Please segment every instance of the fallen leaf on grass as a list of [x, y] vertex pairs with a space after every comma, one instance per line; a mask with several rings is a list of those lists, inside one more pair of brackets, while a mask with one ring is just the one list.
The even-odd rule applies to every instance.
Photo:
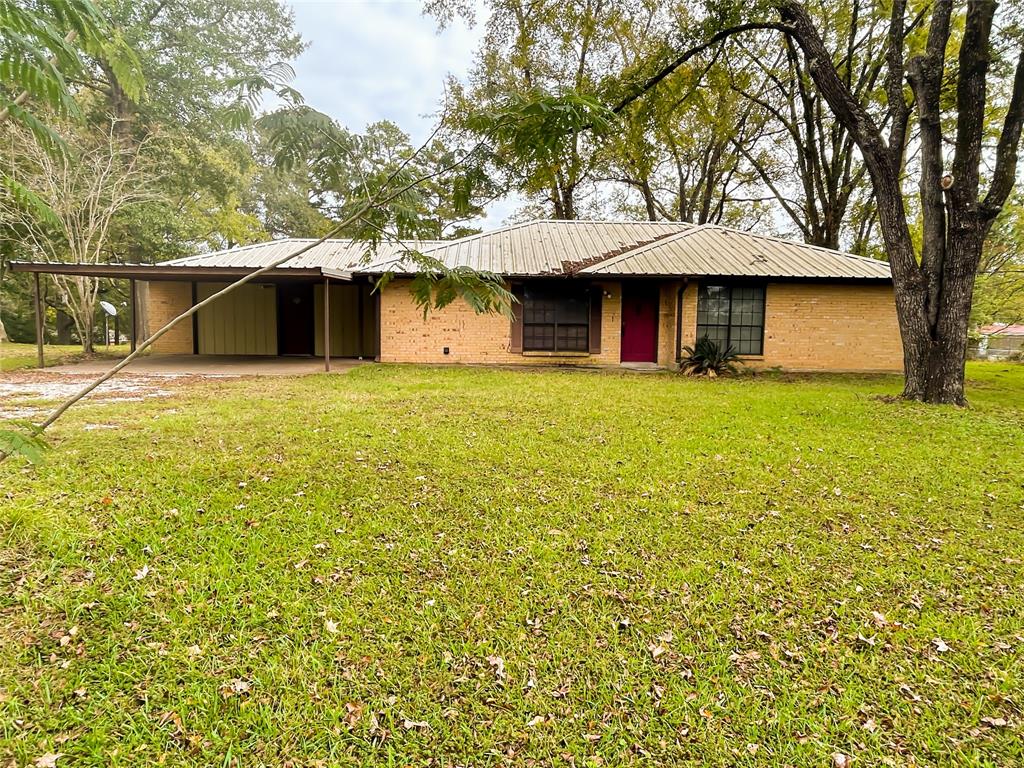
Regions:
[[150, 569], [148, 565], [144, 565], [134, 573], [133, 580], [140, 581], [146, 577], [150, 573]]
[[921, 697], [913, 691], [911, 687], [905, 683], [899, 684], [899, 690], [912, 701], [917, 702], [921, 701]]
[[430, 730], [430, 725], [425, 721], [416, 721], [408, 719], [403, 719], [403, 728], [406, 730], [412, 730], [416, 729], [423, 730]]
[[651, 653], [652, 659], [657, 659], [668, 651], [666, 647], [660, 644], [652, 644], [648, 646], [649, 653]]
[[329, 619], [325, 621], [324, 627], [327, 632], [331, 634], [337, 634], [339, 630], [337, 623]]
[[937, 652], [942, 653], [947, 652], [951, 650], [950, 646], [941, 638], [937, 638], [932, 639], [932, 644], [935, 648]]
[[761, 653], [756, 650], [749, 650], [742, 653], [734, 652], [730, 654], [729, 658], [730, 662], [734, 663], [741, 667], [747, 664], [755, 662], [761, 659]]
[[1000, 728], [1007, 727], [1008, 721], [1002, 717], [991, 718], [993, 717], [981, 717], [981, 723], [994, 728]]
[[833, 768], [849, 768], [852, 764], [852, 758], [849, 756], [841, 752], [833, 752], [831, 758]]
[[499, 656], [494, 655], [486, 657], [488, 664], [493, 668], [495, 676], [499, 681], [503, 681], [506, 677], [505, 667], [503, 658]]
[[344, 717], [344, 721], [350, 728], [355, 726], [362, 717], [364, 706], [361, 702], [346, 702], [345, 707], [346, 713]]
[[33, 765], [37, 768], [55, 768], [58, 759], [63, 756], [63, 753], [47, 753], [35, 759]]
[[221, 685], [220, 690], [222, 696], [226, 698], [237, 695], [243, 695], [247, 693], [251, 690], [251, 684], [247, 681], [239, 678], [235, 678]]
[[547, 721], [544, 715], [536, 715], [527, 722], [526, 725], [528, 727], [535, 727], [540, 725]]
[[881, 628], [886, 626], [888, 622], [884, 614], [880, 612], [876, 611], [872, 611], [872, 619], [875, 626]]

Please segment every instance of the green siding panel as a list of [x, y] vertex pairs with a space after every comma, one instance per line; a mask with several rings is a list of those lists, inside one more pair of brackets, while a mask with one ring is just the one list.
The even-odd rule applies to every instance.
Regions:
[[[330, 336], [332, 357], [372, 357], [376, 355], [376, 316], [375, 303], [377, 299], [370, 285], [349, 283], [341, 284], [333, 283], [330, 287]], [[314, 287], [315, 327], [315, 355], [323, 356], [323, 284], [318, 284]], [[363, 315], [362, 338], [360, 338], [360, 311], [361, 307]]]
[[[274, 285], [248, 284], [238, 288], [198, 312], [198, 346], [200, 354], [277, 355], [277, 329], [276, 290]], [[198, 283], [197, 288], [197, 298], [201, 301], [225, 287], [227, 283]]]

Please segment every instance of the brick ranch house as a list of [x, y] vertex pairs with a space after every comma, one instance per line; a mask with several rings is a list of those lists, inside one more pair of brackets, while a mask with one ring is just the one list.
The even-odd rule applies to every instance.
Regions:
[[[889, 267], [884, 262], [719, 226], [656, 222], [533, 221], [451, 241], [419, 243], [417, 249], [451, 267], [464, 266], [501, 275], [517, 299], [512, 320], [499, 314], [478, 315], [461, 300], [424, 318], [408, 290], [412, 268], [396, 245], [381, 246], [375, 254], [364, 254], [365, 245], [344, 240], [327, 241], [215, 303], [158, 340], [155, 353], [217, 355], [305, 355], [370, 358], [385, 362], [413, 363], [522, 364], [676, 367], [683, 348], [705, 335], [737, 349], [747, 366], [829, 371], [902, 371], [902, 354]], [[230, 282], [311, 241], [293, 240], [272, 241], [153, 265], [102, 265], [80, 273], [131, 278], [140, 333], [150, 334], [175, 316]], [[24, 271], [54, 272], [59, 265], [20, 265]], [[380, 292], [374, 284], [387, 271], [395, 276]]]

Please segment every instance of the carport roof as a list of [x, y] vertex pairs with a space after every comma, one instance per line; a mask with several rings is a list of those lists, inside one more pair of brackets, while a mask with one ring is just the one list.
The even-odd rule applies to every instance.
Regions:
[[235, 268], [256, 269], [267, 266], [287, 255], [289, 251], [313, 244], [312, 248], [281, 265], [278, 269], [317, 269], [344, 270], [353, 268], [363, 262], [383, 263], [392, 262], [397, 255], [408, 248], [430, 250], [444, 241], [425, 241], [405, 243], [381, 242], [372, 252], [368, 243], [346, 239], [332, 239], [317, 243], [317, 239], [288, 238], [274, 240], [163, 262], [159, 266], [168, 266], [198, 268]]

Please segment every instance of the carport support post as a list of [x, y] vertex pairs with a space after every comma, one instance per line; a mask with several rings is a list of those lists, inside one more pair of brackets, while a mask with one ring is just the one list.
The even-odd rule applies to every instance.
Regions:
[[137, 343], [137, 304], [136, 281], [133, 277], [129, 280], [131, 321], [130, 334], [130, 346], [131, 352], [136, 351]]
[[324, 358], [325, 372], [330, 372], [331, 368], [330, 357], [330, 322], [329, 299], [329, 278], [325, 276], [324, 281], [324, 295], [323, 299], [324, 313]]
[[44, 368], [44, 349], [43, 345], [44, 341], [43, 335], [44, 331], [44, 320], [42, 312], [42, 305], [40, 291], [40, 276], [39, 272], [34, 272], [33, 292], [35, 319], [35, 329], [37, 353], [37, 368]]

